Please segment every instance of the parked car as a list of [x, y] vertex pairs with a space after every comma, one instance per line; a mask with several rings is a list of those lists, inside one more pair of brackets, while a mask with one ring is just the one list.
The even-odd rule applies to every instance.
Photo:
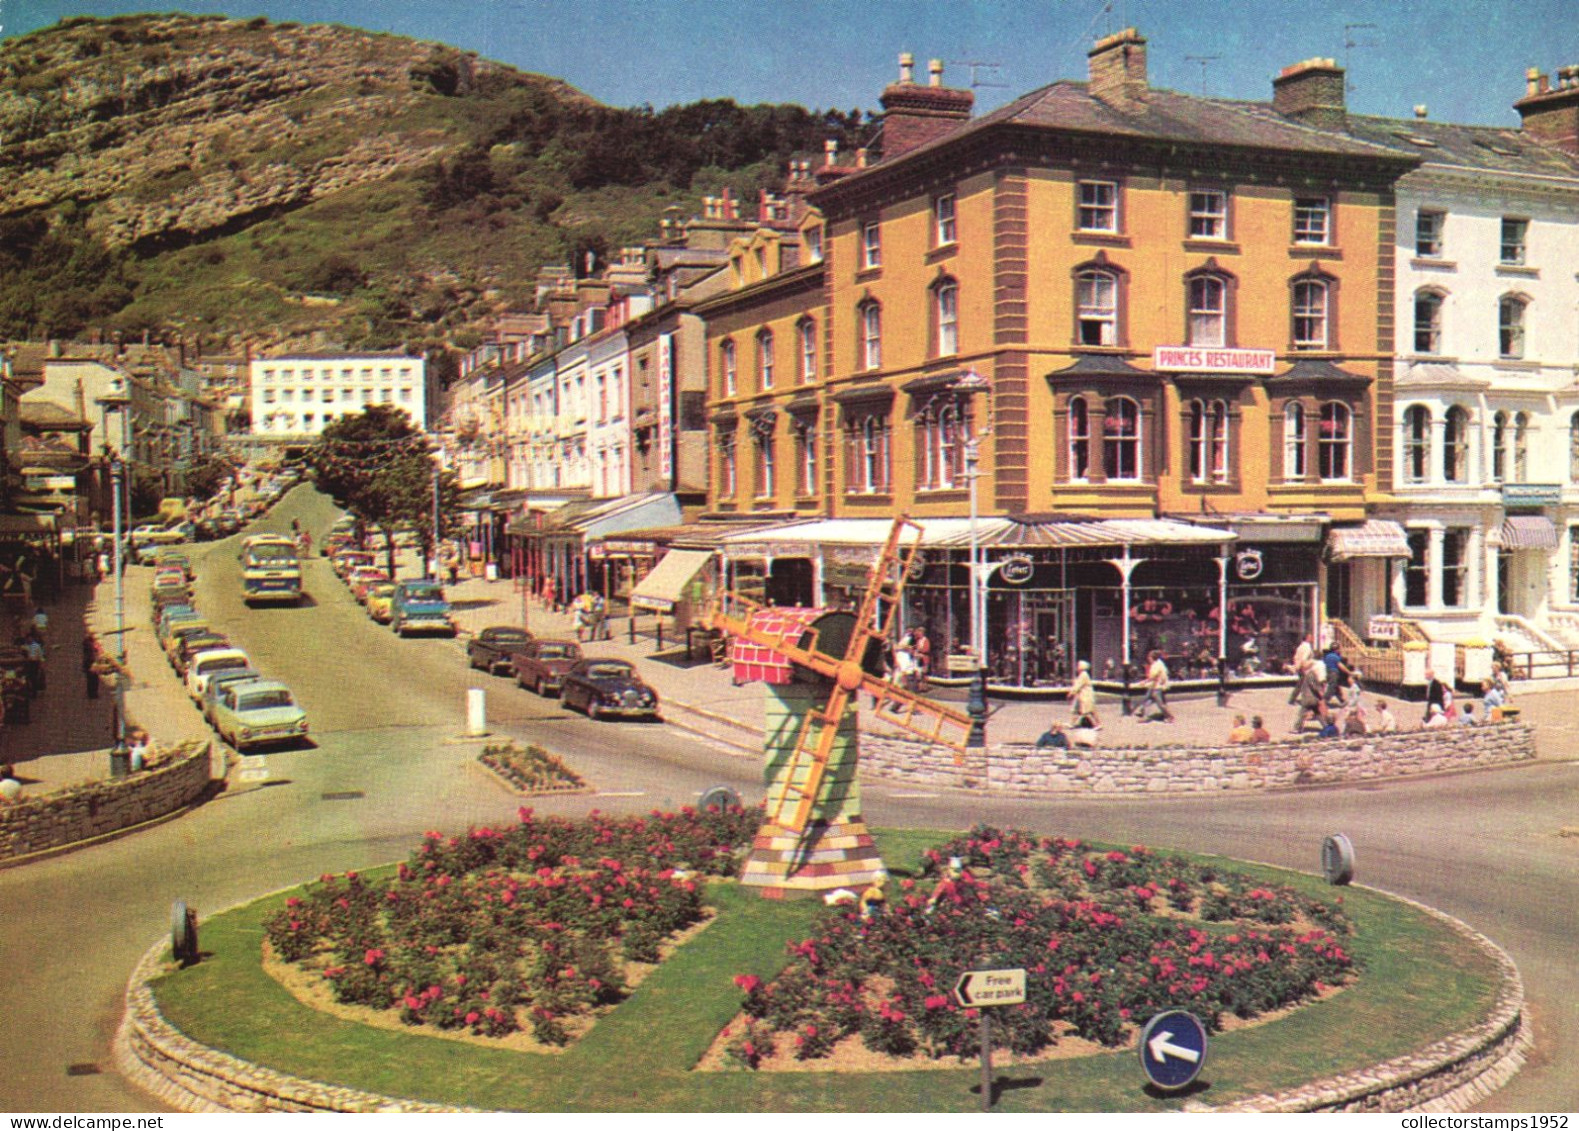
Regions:
[[213, 724], [222, 739], [239, 751], [262, 745], [304, 739], [309, 731], [305, 712], [296, 704], [288, 687], [275, 681], [253, 680], [226, 684], [220, 692], [213, 708]]
[[134, 549], [149, 545], [170, 545], [190, 540], [192, 531], [189, 523], [179, 523], [169, 527], [158, 523], [146, 523], [135, 528], [131, 534], [131, 542]]
[[213, 708], [222, 689], [229, 684], [239, 682], [246, 682], [263, 679], [262, 674], [252, 668], [223, 669], [211, 674], [198, 705], [205, 721], [211, 725], [213, 721]]
[[369, 617], [379, 624], [388, 624], [391, 617], [391, 605], [396, 586], [392, 581], [378, 582], [369, 588], [365, 604]]
[[180, 569], [185, 580], [190, 581], [194, 579], [195, 573], [191, 559], [186, 552], [161, 546], [155, 553], [154, 562], [157, 570]]
[[532, 634], [525, 629], [512, 626], [491, 626], [481, 630], [468, 642], [467, 649], [468, 662], [473, 669], [484, 670], [492, 674], [509, 673], [513, 671], [513, 656], [533, 640]]
[[172, 652], [172, 662], [178, 675], [184, 680], [194, 658], [198, 655], [208, 651], [231, 648], [231, 642], [225, 635], [211, 631], [183, 636]]
[[454, 637], [456, 630], [449, 604], [437, 582], [429, 580], [398, 582], [391, 604], [391, 627], [402, 637], [410, 632], [435, 631]]
[[176, 621], [197, 618], [199, 615], [195, 607], [189, 603], [173, 601], [167, 603], [155, 604], [154, 623], [157, 641], [163, 646], [168, 628]]
[[332, 567], [336, 575], [343, 580], [347, 579], [352, 570], [359, 567], [371, 567], [375, 565], [375, 557], [371, 552], [352, 549], [339, 551], [332, 559]]
[[372, 585], [392, 580], [383, 569], [371, 566], [361, 566], [352, 570], [346, 579], [353, 596], [360, 604], [365, 604], [366, 596]]
[[174, 651], [184, 637], [200, 633], [212, 633], [212, 627], [207, 620], [194, 612], [191, 617], [184, 617], [166, 622], [166, 626], [161, 631], [161, 642], [168, 657], [173, 658]]
[[518, 686], [532, 689], [540, 696], [558, 696], [564, 674], [581, 661], [582, 655], [578, 642], [566, 640], [535, 639], [515, 653], [513, 659], [513, 669]]
[[580, 709], [594, 720], [610, 716], [657, 718], [659, 709], [657, 692], [638, 677], [633, 664], [625, 660], [601, 658], [584, 658], [566, 672], [561, 685], [561, 700], [566, 709]]
[[244, 650], [233, 648], [207, 650], [194, 656], [186, 673], [185, 682], [188, 695], [196, 702], [200, 702], [210, 677], [217, 671], [250, 668], [250, 660]]

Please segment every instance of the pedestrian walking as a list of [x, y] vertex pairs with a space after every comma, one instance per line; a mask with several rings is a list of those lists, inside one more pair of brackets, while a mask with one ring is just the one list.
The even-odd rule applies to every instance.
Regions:
[[1294, 684], [1291, 689], [1288, 701], [1291, 706], [1297, 703], [1305, 671], [1314, 658], [1314, 648], [1312, 635], [1306, 634], [1296, 649], [1291, 665], [1291, 670], [1295, 678]]
[[1157, 713], [1153, 717], [1169, 723], [1176, 721], [1166, 702], [1166, 693], [1170, 685], [1170, 673], [1160, 650], [1155, 649], [1149, 652], [1144, 695], [1134, 714], [1141, 721], [1149, 721], [1145, 711], [1148, 706], [1154, 707]]
[[99, 698], [100, 684], [100, 674], [98, 670], [100, 647], [95, 635], [90, 631], [83, 637], [81, 665], [84, 678], [87, 698], [93, 700]]
[[45, 689], [45, 674], [44, 669], [45, 651], [43, 643], [34, 632], [30, 632], [26, 638], [24, 644], [26, 671], [30, 694], [36, 696]]
[[1308, 664], [1296, 688], [1297, 714], [1291, 729], [1292, 734], [1302, 734], [1306, 720], [1313, 718], [1319, 723], [1323, 723], [1327, 715], [1325, 696], [1326, 687], [1325, 666], [1313, 662]]
[[1096, 701], [1093, 681], [1090, 673], [1091, 667], [1089, 660], [1079, 660], [1077, 664], [1076, 676], [1068, 694], [1068, 698], [1071, 704], [1072, 726], [1096, 728], [1101, 725], [1096, 713]]

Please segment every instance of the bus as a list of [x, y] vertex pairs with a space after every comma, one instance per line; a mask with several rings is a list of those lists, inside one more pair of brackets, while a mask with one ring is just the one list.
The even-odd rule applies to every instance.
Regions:
[[296, 542], [288, 535], [256, 535], [245, 540], [240, 555], [243, 573], [244, 600], [250, 605], [258, 602], [275, 601], [299, 604], [302, 594], [301, 570]]

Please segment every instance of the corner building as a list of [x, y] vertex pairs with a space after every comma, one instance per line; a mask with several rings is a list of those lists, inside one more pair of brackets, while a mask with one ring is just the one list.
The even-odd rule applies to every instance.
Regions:
[[[1149, 87], [1145, 40], [1131, 28], [1095, 44], [1087, 82], [1059, 81], [975, 119], [969, 92], [913, 83], [907, 63], [885, 94], [879, 153], [810, 193], [822, 223], [821, 289], [803, 286], [804, 311], [775, 310], [776, 323], [820, 326], [819, 379], [796, 392], [800, 418], [817, 420], [815, 495], [789, 495], [780, 474], [763, 477], [761, 426], [751, 446], [732, 444], [736, 421], [764, 419], [743, 356], [759, 334], [739, 321], [709, 333], [715, 439], [715, 508], [814, 511], [819, 520], [741, 536], [724, 550], [736, 564], [756, 557], [780, 600], [837, 602], [841, 564], [899, 512], [927, 521], [925, 569], [909, 590], [905, 620], [930, 630], [937, 668], [969, 645], [968, 519], [973, 471], [980, 517], [973, 526], [989, 570], [984, 648], [993, 681], [1022, 686], [1065, 682], [1077, 657], [1113, 679], [1152, 648], [1162, 649], [1178, 678], [1215, 676], [1219, 657], [1245, 678], [1282, 672], [1301, 636], [1316, 629], [1330, 531], [1358, 527], [1391, 485], [1396, 180], [1420, 163], [1415, 153], [1342, 134], [1343, 73], [1324, 59], [1287, 68], [1266, 104], [1205, 99]], [[790, 432], [768, 430], [768, 445], [788, 445]]]

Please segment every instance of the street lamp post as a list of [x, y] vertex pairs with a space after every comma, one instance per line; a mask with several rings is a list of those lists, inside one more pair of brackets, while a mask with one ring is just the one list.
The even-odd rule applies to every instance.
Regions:
[[126, 740], [125, 708], [126, 626], [125, 619], [123, 518], [125, 486], [124, 444], [127, 429], [125, 413], [130, 404], [130, 398], [121, 379], [115, 378], [106, 394], [96, 400], [102, 409], [105, 432], [105, 448], [109, 450], [108, 421], [111, 410], [120, 415], [120, 427], [115, 449], [110, 453], [113, 516], [112, 535], [114, 542], [116, 669], [113, 687], [114, 743], [110, 753], [112, 777], [125, 776], [129, 771], [129, 752]]
[[[966, 743], [968, 747], [985, 747], [985, 725], [987, 713], [986, 616], [986, 595], [984, 591], [984, 573], [979, 535], [979, 518], [980, 438], [990, 432], [991, 418], [984, 412], [987, 422], [983, 428], [971, 427], [963, 446], [969, 503], [969, 600], [971, 649], [976, 663], [965, 710], [971, 721]], [[955, 380], [950, 389], [957, 393], [991, 392], [990, 382], [973, 369]]]

